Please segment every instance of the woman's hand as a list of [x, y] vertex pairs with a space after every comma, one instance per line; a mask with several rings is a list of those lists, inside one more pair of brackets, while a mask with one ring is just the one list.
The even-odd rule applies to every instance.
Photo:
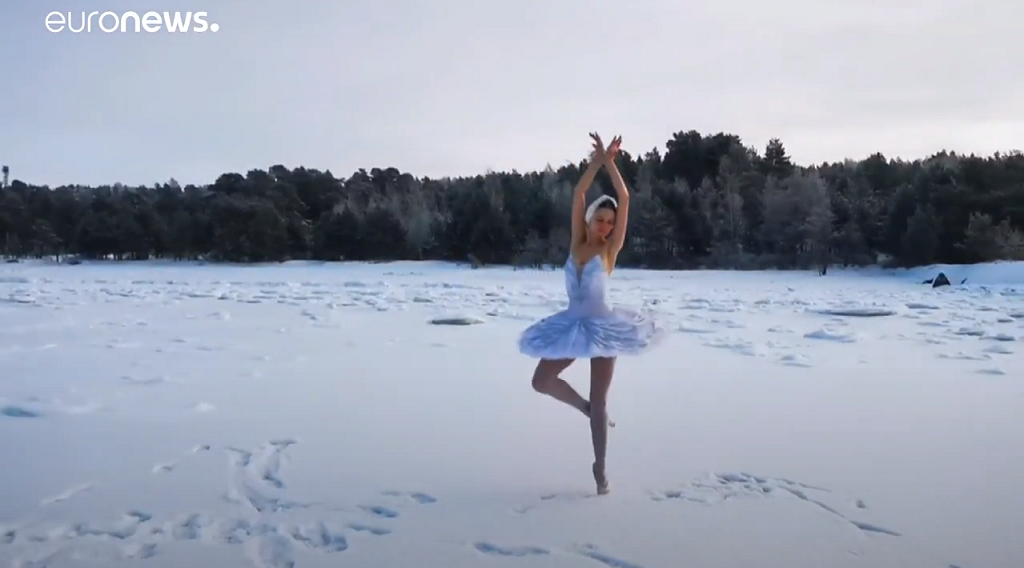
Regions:
[[614, 160], [618, 153], [619, 152], [622, 140], [621, 136], [616, 135], [605, 150], [604, 155], [604, 161], [608, 164], [614, 164]]
[[589, 134], [593, 141], [593, 149], [590, 156], [592, 166], [599, 166], [605, 163], [607, 152], [600, 137], [595, 131]]

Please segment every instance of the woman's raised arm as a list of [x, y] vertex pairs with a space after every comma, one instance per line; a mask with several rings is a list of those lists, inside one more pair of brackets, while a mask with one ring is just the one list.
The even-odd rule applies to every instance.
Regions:
[[585, 204], [586, 193], [592, 184], [598, 171], [605, 162], [605, 148], [598, 134], [593, 132], [590, 135], [594, 142], [589, 165], [581, 177], [574, 190], [572, 206], [571, 232], [572, 245], [585, 241], [586, 237]]
[[629, 209], [629, 192], [625, 182], [615, 162], [615, 158], [618, 153], [622, 141], [621, 136], [615, 136], [604, 155], [605, 164], [617, 195], [617, 208], [615, 224], [608, 241], [612, 255], [617, 255], [624, 245], [626, 233]]

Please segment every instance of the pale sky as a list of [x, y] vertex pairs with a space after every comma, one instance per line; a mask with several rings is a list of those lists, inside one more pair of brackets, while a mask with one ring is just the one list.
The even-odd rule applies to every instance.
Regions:
[[[0, 96], [0, 164], [10, 165], [13, 177], [37, 184], [150, 184], [174, 177], [183, 183], [210, 183], [223, 172], [282, 165], [314, 167], [346, 177], [357, 169], [392, 166], [417, 176], [474, 175], [488, 170], [535, 170], [585, 157], [589, 131], [624, 135], [624, 148], [635, 154], [663, 145], [674, 131], [730, 132], [761, 150], [771, 137], [780, 137], [797, 163], [860, 159], [876, 151], [912, 159], [944, 149], [985, 154], [1024, 147], [1024, 3], [1008, 0], [720, 0], [513, 0], [13, 0], [0, 3], [0, 50], [5, 68]], [[47, 12], [56, 10], [80, 15], [84, 11], [205, 10], [220, 29], [217, 34], [49, 33], [44, 24]]]

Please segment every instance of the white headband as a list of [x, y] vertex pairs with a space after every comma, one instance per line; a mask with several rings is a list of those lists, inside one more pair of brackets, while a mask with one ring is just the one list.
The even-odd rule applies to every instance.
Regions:
[[613, 197], [606, 195], [602, 195], [596, 199], [590, 204], [585, 213], [585, 222], [589, 224], [601, 204], [607, 201], [611, 202], [613, 207], [617, 207], [617, 202]]

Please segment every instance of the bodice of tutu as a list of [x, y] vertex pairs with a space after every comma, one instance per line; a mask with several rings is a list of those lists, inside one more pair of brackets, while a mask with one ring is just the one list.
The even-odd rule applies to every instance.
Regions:
[[592, 316], [605, 315], [609, 313], [609, 309], [605, 302], [607, 275], [601, 256], [596, 256], [591, 259], [579, 270], [574, 259], [571, 254], [565, 265], [566, 290], [569, 301], [569, 311], [582, 316]]

